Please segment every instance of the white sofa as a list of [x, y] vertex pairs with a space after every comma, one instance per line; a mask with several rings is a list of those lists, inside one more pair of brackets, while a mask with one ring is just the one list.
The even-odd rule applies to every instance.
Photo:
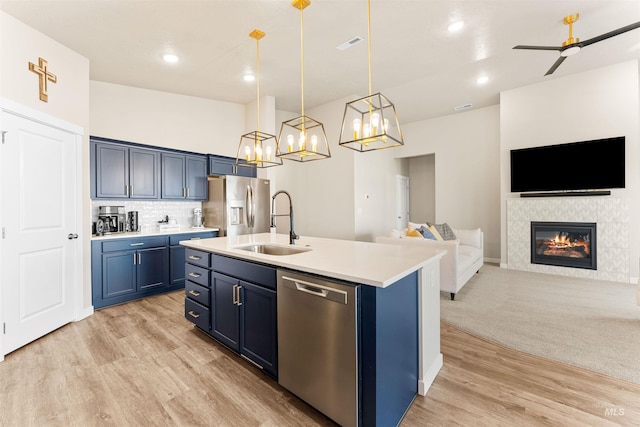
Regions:
[[409, 237], [402, 233], [393, 232], [386, 236], [376, 238], [376, 243], [384, 243], [414, 245], [426, 245], [448, 251], [441, 260], [440, 267], [440, 291], [450, 293], [450, 297], [453, 301], [456, 294], [483, 265], [483, 233], [480, 229], [470, 230], [454, 230], [457, 239], [444, 241], [433, 240], [420, 237]]

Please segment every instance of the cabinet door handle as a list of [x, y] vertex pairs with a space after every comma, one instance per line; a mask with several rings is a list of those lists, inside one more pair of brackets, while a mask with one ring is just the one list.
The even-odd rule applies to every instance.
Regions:
[[125, 196], [129, 196], [129, 186], [127, 185], [125, 185]]
[[138, 264], [141, 265], [141, 253], [138, 253]]
[[232, 303], [235, 305], [237, 305], [236, 290], [238, 285], [233, 285], [232, 292]]
[[142, 246], [144, 245], [144, 242], [140, 242], [138, 243], [134, 243], [130, 244], [131, 247]]
[[201, 257], [197, 256], [190, 255], [189, 257], [188, 255], [188, 259], [192, 260], [196, 260], [196, 261], [201, 259]]
[[196, 318], [196, 319], [200, 317], [200, 315], [191, 310], [191, 311], [188, 312], [188, 313], [191, 317]]
[[191, 277], [197, 278], [201, 277], [201, 274], [197, 274], [197, 273], [190, 272], [188, 275]]
[[186, 197], [189, 198], [190, 194], [190, 190], [187, 186], [186, 191]]
[[130, 187], [129, 194], [130, 196], [134, 196], [134, 190], [132, 185], [128, 186]]
[[237, 301], [237, 305], [240, 306], [242, 305], [241, 299], [241, 295], [240, 292], [242, 288], [242, 286], [238, 285], [237, 286], [236, 290], [237, 294], [236, 301]]
[[189, 294], [194, 296], [196, 297], [200, 296], [200, 293], [196, 291], [192, 290], [189, 290]]

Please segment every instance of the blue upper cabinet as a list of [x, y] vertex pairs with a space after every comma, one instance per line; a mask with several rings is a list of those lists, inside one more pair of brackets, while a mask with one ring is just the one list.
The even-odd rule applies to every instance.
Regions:
[[207, 175], [207, 160], [205, 155], [188, 155], [177, 153], [162, 152], [162, 199], [171, 199], [206, 200], [208, 196]]
[[[236, 159], [228, 157], [213, 155], [208, 155], [209, 165], [209, 175], [233, 175], [251, 177], [257, 177], [257, 171], [255, 167], [240, 166], [236, 165]], [[240, 163], [245, 163], [242, 159]]]
[[159, 178], [160, 160], [159, 152], [153, 150], [130, 147], [124, 145], [101, 142], [92, 139], [91, 146], [91, 198], [114, 199], [132, 198], [139, 199], [158, 199], [160, 194]]
[[208, 196], [207, 178], [208, 174], [208, 160], [207, 155], [164, 149], [91, 136], [91, 199], [136, 199], [207, 200]]

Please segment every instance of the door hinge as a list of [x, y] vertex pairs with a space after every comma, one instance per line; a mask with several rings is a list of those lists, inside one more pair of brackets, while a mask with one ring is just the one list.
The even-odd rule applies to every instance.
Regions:
[[4, 239], [6, 238], [5, 233], [5, 229], [6, 228], [2, 227], [2, 238]]
[[2, 144], [6, 143], [5, 142], [5, 134], [9, 131], [1, 131], [2, 140]]
[[6, 322], [3, 322], [3, 334], [6, 334]]

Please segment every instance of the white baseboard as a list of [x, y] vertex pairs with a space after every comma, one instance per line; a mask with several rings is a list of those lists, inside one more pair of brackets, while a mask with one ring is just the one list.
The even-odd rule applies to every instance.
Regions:
[[492, 258], [484, 257], [484, 262], [487, 263], [495, 264], [499, 264], [501, 260], [496, 258]]
[[84, 319], [94, 314], [94, 308], [95, 307], [91, 306], [90, 307], [82, 309], [82, 310], [78, 312], [74, 321], [79, 321]]
[[443, 356], [441, 352], [436, 358], [426, 373], [425, 373], [423, 378], [418, 381], [418, 393], [423, 396], [425, 396], [436, 377], [443, 365]]
[[630, 283], [633, 284], [638, 284], [639, 282], [639, 278], [635, 277], [630, 277]]
[[506, 263], [500, 263], [500, 268], [508, 269], [508, 264]]

